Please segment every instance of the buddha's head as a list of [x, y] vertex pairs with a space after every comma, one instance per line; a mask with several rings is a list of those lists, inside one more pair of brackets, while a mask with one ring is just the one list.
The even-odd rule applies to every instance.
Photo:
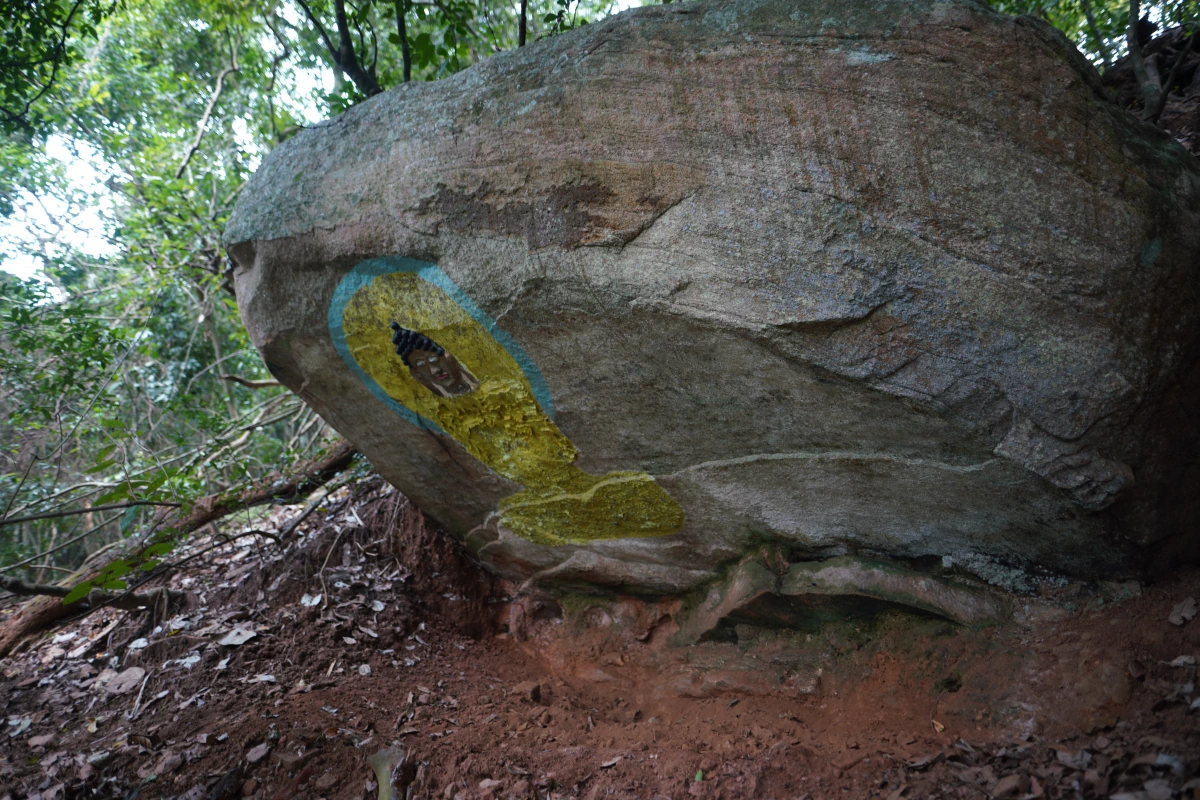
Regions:
[[394, 321], [391, 326], [394, 333], [392, 339], [397, 354], [406, 364], [412, 377], [439, 396], [447, 397], [465, 394], [477, 388], [479, 382], [456, 358], [423, 334], [403, 327]]

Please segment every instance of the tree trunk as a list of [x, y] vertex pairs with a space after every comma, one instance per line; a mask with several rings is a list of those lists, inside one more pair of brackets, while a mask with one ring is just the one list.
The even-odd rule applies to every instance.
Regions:
[[412, 55], [407, 34], [406, 20], [408, 0], [397, 0], [396, 4], [398, 36], [400, 40], [403, 70], [403, 83], [411, 82]]

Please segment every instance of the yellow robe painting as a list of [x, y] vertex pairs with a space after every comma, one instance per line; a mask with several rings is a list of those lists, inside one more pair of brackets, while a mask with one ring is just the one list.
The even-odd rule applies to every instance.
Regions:
[[[496, 339], [504, 334], [435, 266], [410, 259], [381, 259], [363, 264], [339, 285], [329, 317], [335, 344], [357, 373], [421, 421], [429, 421], [497, 473], [524, 486], [524, 490], [499, 502], [500, 522], [512, 532], [538, 544], [555, 545], [619, 538], [658, 536], [679, 531], [685, 518], [682, 509], [646, 472], [613, 472], [596, 477], [573, 465], [579, 451], [544, 412], [527, 375], [509, 348]], [[459, 362], [473, 377], [470, 391], [450, 396], [434, 391], [416, 379], [393, 345], [393, 323], [423, 335]], [[549, 399], [542, 383], [543, 400]], [[540, 378], [530, 363], [527, 368]]]

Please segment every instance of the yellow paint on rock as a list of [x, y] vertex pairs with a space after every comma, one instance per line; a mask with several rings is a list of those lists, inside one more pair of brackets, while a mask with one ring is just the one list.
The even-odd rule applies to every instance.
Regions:
[[[440, 288], [410, 272], [396, 272], [378, 277], [357, 291], [345, 305], [342, 321], [348, 349], [361, 368], [393, 399], [441, 427], [475, 457], [501, 475], [525, 486], [525, 490], [500, 501], [501, 523], [516, 534], [539, 544], [556, 545], [608, 539], [665, 535], [680, 530], [684, 519], [682, 508], [646, 473], [617, 471], [600, 477], [584, 472], [573, 464], [579, 451], [543, 412], [520, 365], [483, 327]], [[444, 398], [413, 378], [405, 362], [393, 351], [391, 322], [426, 335], [455, 358], [479, 380], [479, 387], [468, 393]]]

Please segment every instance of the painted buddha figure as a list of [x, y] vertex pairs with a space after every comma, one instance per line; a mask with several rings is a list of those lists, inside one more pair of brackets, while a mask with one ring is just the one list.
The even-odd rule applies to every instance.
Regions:
[[[495, 326], [437, 267], [405, 259], [389, 259], [355, 271], [342, 282], [330, 312], [330, 327], [338, 350], [375, 392], [411, 421], [452, 438], [497, 473], [526, 487], [499, 502], [500, 523], [514, 533], [539, 544], [554, 545], [609, 539], [666, 535], [680, 530], [684, 511], [646, 472], [613, 472], [598, 477], [574, 466], [578, 451], [547, 415], [529, 376], [540, 383], [540, 375], [524, 353]], [[541, 383], [541, 400], [549, 406], [548, 392]]]
[[450, 397], [469, 393], [478, 387], [478, 381], [453, 357], [426, 336], [402, 327], [394, 321], [391, 326], [394, 333], [392, 339], [396, 352], [407, 365], [412, 376], [431, 391], [443, 397]]

